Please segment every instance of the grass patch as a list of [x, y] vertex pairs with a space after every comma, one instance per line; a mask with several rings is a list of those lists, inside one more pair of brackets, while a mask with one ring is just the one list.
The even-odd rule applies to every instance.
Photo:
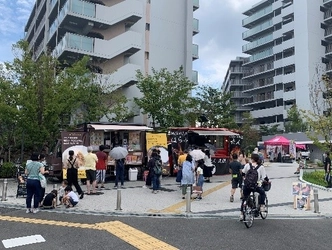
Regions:
[[313, 184], [319, 185], [325, 187], [327, 184], [324, 178], [325, 177], [325, 173], [324, 170], [319, 170], [311, 172], [303, 173], [303, 180], [307, 181]]

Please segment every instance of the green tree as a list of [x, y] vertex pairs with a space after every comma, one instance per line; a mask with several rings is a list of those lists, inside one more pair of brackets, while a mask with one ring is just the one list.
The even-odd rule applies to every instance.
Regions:
[[[324, 74], [325, 69], [317, 65], [316, 70], [316, 74], [313, 81], [309, 83], [309, 97], [311, 106], [311, 110], [301, 110], [302, 113], [310, 129], [307, 132], [307, 136], [315, 142], [313, 143], [323, 150], [330, 151], [332, 150], [331, 135], [332, 137], [332, 81], [330, 77]], [[324, 142], [320, 142], [322, 137]]]
[[271, 126], [267, 125], [260, 125], [260, 129], [259, 129], [261, 136], [274, 135], [279, 133], [283, 133], [283, 131], [281, 131], [278, 127], [280, 126], [276, 124]]
[[127, 100], [121, 95], [116, 92], [112, 84], [106, 79], [101, 80], [87, 68], [90, 58], [86, 57], [74, 64], [65, 68], [55, 59], [48, 55], [42, 55], [40, 59], [34, 61], [28, 49], [26, 41], [19, 41], [14, 47], [14, 51], [18, 56], [15, 57], [13, 62], [5, 63], [5, 67], [1, 71], [1, 92], [6, 87], [6, 93], [12, 93], [13, 97], [11, 107], [8, 111], [10, 116], [15, 118], [10, 122], [7, 118], [7, 123], [14, 122], [17, 124], [15, 131], [16, 137], [20, 137], [23, 132], [27, 149], [39, 151], [46, 145], [51, 146], [59, 134], [60, 129], [67, 129], [79, 123], [91, 121], [96, 121], [103, 117], [108, 117], [113, 120], [124, 119], [128, 113], [124, 108]]
[[261, 137], [259, 131], [253, 128], [255, 124], [255, 120], [254, 119], [251, 115], [250, 112], [247, 112], [243, 114], [243, 123], [240, 129], [242, 131], [243, 139], [241, 147], [245, 152], [252, 152], [257, 145], [257, 143], [260, 139]]
[[202, 122], [202, 126], [209, 127], [222, 127], [232, 129], [237, 128], [234, 118], [235, 106], [231, 101], [231, 93], [224, 93], [218, 88], [214, 88], [210, 86], [199, 86], [197, 93], [197, 104], [198, 102], [197, 111], [198, 114], [204, 114], [208, 121]]
[[288, 110], [287, 114], [288, 114], [287, 122], [285, 124], [285, 132], [289, 133], [290, 132], [305, 132], [307, 129], [306, 122], [305, 124], [304, 119], [297, 107], [298, 106], [294, 105]]
[[142, 98], [133, 98], [138, 107], [143, 110], [143, 114], [147, 114], [152, 121], [152, 125], [155, 129], [158, 123], [161, 128], [166, 128], [174, 126], [183, 126], [188, 120], [186, 114], [193, 108], [194, 102], [191, 93], [195, 85], [195, 84], [188, 79], [184, 74], [182, 67], [180, 69], [172, 72], [167, 71], [165, 68], [158, 70], [152, 69], [152, 75], [144, 75], [141, 71], [137, 71], [137, 87], [142, 94]]

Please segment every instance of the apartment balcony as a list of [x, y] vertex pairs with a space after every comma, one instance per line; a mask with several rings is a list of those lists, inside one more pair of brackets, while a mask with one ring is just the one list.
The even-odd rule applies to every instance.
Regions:
[[236, 99], [240, 98], [239, 99], [247, 98], [251, 97], [249, 95], [240, 91], [235, 91], [231, 92], [231, 99]]
[[244, 64], [242, 65], [246, 66], [250, 66], [248, 65], [254, 62], [262, 60], [269, 59], [269, 58], [274, 56], [273, 49], [274, 48], [271, 48], [264, 50], [254, 54], [248, 58], [247, 62]]
[[38, 6], [35, 5], [37, 5], [37, 1], [35, 4], [31, 13], [28, 21], [25, 27], [25, 31], [26, 31], [25, 35], [25, 39], [26, 41], [28, 36], [29, 37], [34, 27], [36, 22], [37, 22], [37, 18], [40, 14], [40, 13], [43, 8], [43, 6], [45, 10], [45, 11], [42, 12], [46, 12], [46, 7], [45, 8], [44, 6], [45, 4], [46, 0], [41, 0]]
[[281, 15], [284, 16], [282, 17], [287, 16], [291, 14], [294, 13], [294, 6], [295, 5], [291, 4], [286, 7], [282, 8], [282, 10]]
[[143, 17], [143, 6], [141, 2], [137, 0], [129, 0], [123, 1], [110, 7], [79, 0], [67, 0], [66, 4], [63, 7], [57, 17], [51, 25], [49, 32], [49, 39], [51, 39], [57, 29], [61, 26], [71, 30], [79, 34], [85, 35], [94, 27], [101, 29], [106, 29], [115, 24], [125, 21], [128, 23], [134, 23]]
[[332, 7], [332, 0], [323, 0], [323, 3], [324, 7], [328, 8], [331, 7]]
[[105, 40], [78, 35], [70, 33], [66, 33], [66, 34], [56, 47], [53, 52], [53, 56], [58, 57], [62, 59], [68, 57], [70, 57], [78, 53], [79, 54], [92, 56], [107, 59], [111, 59], [123, 53], [133, 54], [142, 48], [142, 34], [131, 31], [128, 31], [110, 40]]
[[249, 78], [256, 77], [263, 74], [268, 73], [269, 73], [274, 70], [274, 63], [275, 62], [271, 61], [264, 64], [254, 67], [249, 70], [245, 70], [247, 71], [244, 73], [243, 79], [247, 79], [246, 80]]
[[295, 72], [291, 72], [293, 73], [284, 74], [283, 77], [283, 83], [295, 82], [293, 81], [295, 81]]
[[193, 21], [193, 35], [195, 35], [199, 33], [199, 20], [194, 18]]
[[230, 86], [235, 86], [233, 87], [239, 86], [237, 87], [243, 86], [246, 84], [241, 81], [243, 80], [237, 79], [239, 80], [231, 79], [229, 82]]
[[192, 60], [195, 60], [199, 58], [199, 53], [198, 55], [199, 51], [198, 53], [199, 49], [199, 46], [196, 44], [192, 44]]
[[272, 5], [270, 5], [256, 12], [252, 15], [242, 20], [242, 26], [246, 28], [249, 28], [256, 25], [258, 23], [267, 18], [269, 18], [273, 17], [273, 12]]
[[199, 0], [193, 0], [193, 11], [197, 10], [199, 7]]
[[198, 71], [193, 70], [192, 72], [192, 76], [191, 81], [195, 83], [198, 83]]
[[324, 38], [328, 40], [332, 40], [332, 27], [330, 26], [331, 27], [327, 27], [325, 30], [324, 34]]
[[273, 44], [273, 35], [272, 33], [264, 37], [258, 39], [250, 43], [246, 44], [242, 46], [242, 52], [245, 53], [249, 54], [256, 51], [261, 49], [262, 47], [267, 46], [271, 47]]
[[329, 9], [327, 9], [324, 13], [324, 22], [328, 24], [331, 24], [332, 22], [332, 11], [330, 7]]
[[243, 40], [250, 41], [251, 41], [261, 36], [262, 36], [263, 33], [273, 32], [273, 28], [274, 28], [272, 19], [270, 20], [269, 20], [246, 31], [242, 33], [242, 36]]
[[283, 106], [279, 106], [279, 107], [268, 108], [264, 109], [256, 110], [251, 111], [251, 114], [253, 118], [258, 119], [256, 118], [261, 118], [269, 116], [272, 116], [283, 115], [284, 111], [284, 107]]
[[325, 56], [329, 58], [332, 58], [332, 44], [328, 44], [325, 49]]
[[332, 74], [332, 63], [331, 62], [327, 64], [326, 65], [326, 73], [330, 75]]
[[245, 69], [241, 67], [231, 67], [229, 71], [231, 74], [242, 74], [247, 71], [245, 70], [247, 69]]
[[104, 86], [110, 87], [115, 90], [123, 87], [127, 87], [136, 83], [137, 80], [136, 77], [137, 70], [141, 70], [141, 66], [129, 63], [124, 65], [111, 74], [96, 74], [96, 80], [95, 78], [96, 83], [100, 84]]
[[[287, 101], [296, 99], [296, 91], [294, 90], [292, 91], [290, 91], [284, 92], [283, 97], [284, 101]], [[290, 106], [292, 106], [291, 104]]]

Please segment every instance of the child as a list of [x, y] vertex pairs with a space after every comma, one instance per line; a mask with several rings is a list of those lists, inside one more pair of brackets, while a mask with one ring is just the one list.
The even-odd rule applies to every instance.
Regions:
[[57, 191], [58, 190], [53, 190], [48, 194], [47, 194], [42, 202], [42, 205], [44, 209], [54, 209], [56, 205]]
[[203, 168], [200, 166], [203, 166], [199, 164], [197, 168], [196, 173], [197, 182], [196, 186], [198, 190], [197, 191], [197, 199], [201, 200], [202, 199], [202, 195], [203, 189], [202, 189], [204, 181]]
[[67, 180], [63, 180], [59, 189], [59, 198], [60, 204], [58, 205], [62, 205], [63, 203], [63, 199], [65, 195], [65, 189], [68, 185], [68, 184]]
[[72, 187], [68, 186], [65, 189], [65, 195], [64, 199], [63, 199], [66, 206], [66, 208], [74, 207], [78, 203], [79, 199], [79, 198], [75, 192], [73, 192]]

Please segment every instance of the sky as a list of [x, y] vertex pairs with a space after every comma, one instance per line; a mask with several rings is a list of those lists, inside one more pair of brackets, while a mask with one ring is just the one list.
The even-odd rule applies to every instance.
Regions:
[[[245, 44], [242, 40], [242, 33], [244, 30], [241, 25], [242, 20], [245, 16], [242, 13], [260, 0], [200, 0], [200, 8], [194, 12], [194, 17], [199, 19], [199, 27], [200, 33], [195, 36], [193, 42], [199, 45], [199, 59], [194, 62], [193, 68], [199, 72], [199, 83], [208, 85], [220, 88], [227, 70], [230, 60], [242, 55], [242, 45]], [[11, 61], [14, 57], [11, 46], [19, 40], [24, 38], [24, 27], [29, 16], [35, 0], [0, 0], [0, 62]]]

